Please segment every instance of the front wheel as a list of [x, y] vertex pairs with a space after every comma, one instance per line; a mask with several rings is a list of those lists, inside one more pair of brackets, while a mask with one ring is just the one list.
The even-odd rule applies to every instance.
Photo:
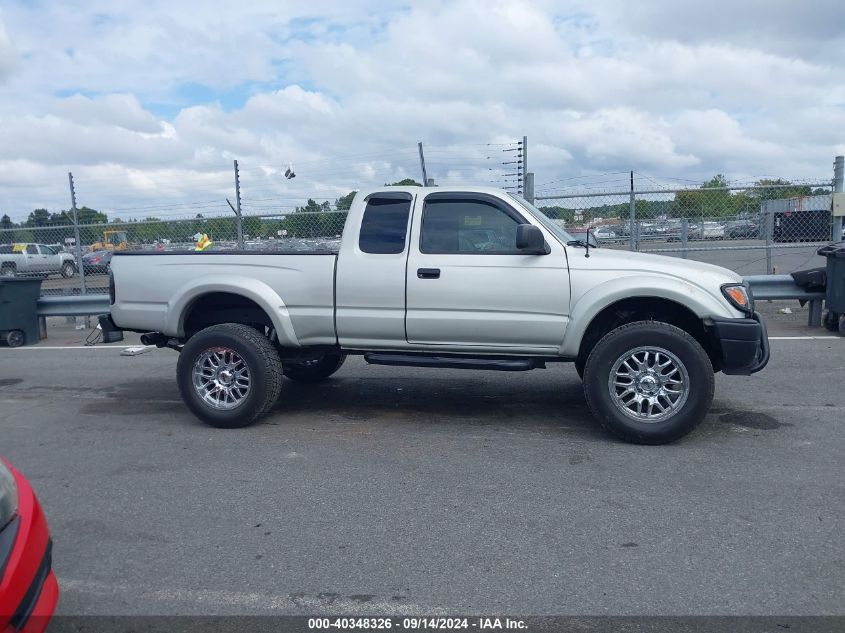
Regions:
[[199, 418], [210, 425], [219, 428], [238, 428], [250, 425], [278, 399], [282, 383], [282, 366], [277, 350], [263, 334], [246, 325], [228, 323], [209, 327], [192, 336], [183, 347], [177, 365], [177, 380], [181, 396], [187, 407]]
[[714, 391], [714, 371], [707, 353], [693, 337], [677, 327], [662, 322], [640, 321], [620, 326], [603, 337], [592, 350], [584, 370], [584, 388], [587, 402], [593, 414], [608, 431], [629, 442], [645, 444], [665, 444], [678, 439], [693, 430], [705, 417], [712, 402]]
[[309, 383], [310, 382], [318, 382], [324, 380], [338, 371], [343, 364], [346, 358], [346, 354], [327, 354], [316, 359], [298, 362], [285, 362], [283, 371], [284, 375], [292, 380]]

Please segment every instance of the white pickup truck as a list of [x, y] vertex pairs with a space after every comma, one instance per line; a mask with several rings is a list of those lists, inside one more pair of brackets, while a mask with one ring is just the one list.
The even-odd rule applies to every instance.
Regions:
[[371, 364], [514, 371], [543, 368], [550, 362], [573, 362], [583, 380], [586, 400], [599, 423], [627, 441], [656, 444], [670, 442], [689, 432], [706, 416], [714, 394], [714, 371], [747, 375], [763, 368], [770, 357], [765, 325], [755, 310], [749, 288], [735, 272], [703, 263], [623, 251], [587, 248], [523, 199], [494, 188], [386, 187], [358, 193], [350, 209], [338, 250], [291, 254], [270, 251], [116, 252], [112, 261], [110, 318], [100, 319], [110, 328], [143, 332], [143, 342], [180, 350], [177, 378], [182, 398], [192, 412], [214, 427], [246, 427], [270, 409], [280, 396], [283, 375], [294, 381], [322, 381], [339, 369], [347, 354], [360, 354]]
[[46, 277], [52, 274], [60, 274], [66, 278], [73, 277], [77, 271], [75, 260], [72, 254], [64, 252], [53, 246], [31, 243], [0, 244], [0, 276], [11, 277], [19, 275], [42, 276]]

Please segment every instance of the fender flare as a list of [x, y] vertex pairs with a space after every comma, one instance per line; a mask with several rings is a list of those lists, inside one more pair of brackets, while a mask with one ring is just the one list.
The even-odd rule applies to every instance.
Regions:
[[181, 287], [172, 295], [178, 299], [168, 303], [165, 315], [165, 331], [176, 332], [178, 336], [185, 336], [184, 321], [190, 307], [198, 299], [205, 295], [218, 292], [233, 294], [249, 299], [254, 302], [268, 315], [276, 331], [280, 346], [300, 347], [300, 345], [287, 306], [279, 295], [267, 284], [256, 279], [232, 275], [216, 275], [194, 278]]
[[[594, 287], [579, 297], [570, 310], [570, 319], [560, 351], [561, 356], [573, 358], [578, 356], [583, 337], [591, 323], [600, 312], [611, 305], [625, 299], [648, 298], [656, 298], [668, 300], [687, 308], [702, 320], [712, 316], [729, 317], [737, 317], [712, 294], [683, 279], [655, 275], [648, 277], [646, 285], [632, 286], [633, 277], [627, 276], [619, 277], [602, 283]], [[642, 272], [636, 278], [642, 285]]]

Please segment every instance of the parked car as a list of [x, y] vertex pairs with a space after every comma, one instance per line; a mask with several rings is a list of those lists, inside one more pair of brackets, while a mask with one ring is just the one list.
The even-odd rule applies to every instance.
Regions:
[[104, 274], [109, 272], [113, 251], [109, 250], [99, 250], [84, 254], [82, 258], [85, 275], [94, 274]]
[[[272, 408], [283, 390], [282, 375], [299, 382], [325, 380], [340, 368], [348, 354], [360, 354], [369, 364], [516, 371], [541, 368], [550, 362], [573, 362], [583, 381], [587, 403], [600, 424], [626, 441], [655, 444], [670, 442], [688, 433], [705, 418], [714, 396], [714, 371], [747, 375], [761, 370], [769, 360], [768, 337], [747, 286], [736, 272], [700, 262], [611, 249], [587, 249], [527, 201], [496, 188], [387, 187], [358, 192], [351, 205], [339, 248], [302, 254], [209, 251], [115, 253], [111, 263], [110, 318], [100, 320], [104, 330], [142, 331], [142, 343], [180, 350], [175, 377], [184, 403], [195, 415], [216, 428], [249, 426]], [[465, 231], [494, 231], [497, 250], [477, 250], [460, 238]]]
[[592, 232], [597, 240], [610, 241], [616, 239], [616, 233], [607, 226], [597, 226]]
[[66, 278], [73, 277], [77, 271], [76, 263], [72, 254], [61, 251], [56, 247], [33, 243], [14, 243], [0, 245], [0, 275], [7, 277], [13, 277], [17, 275], [38, 276], [46, 277], [52, 274], [60, 274]]
[[759, 237], [760, 232], [760, 228], [757, 223], [747, 219], [739, 220], [727, 222], [724, 228], [725, 237], [729, 239], [746, 239]]
[[725, 226], [717, 222], [705, 222], [699, 226], [698, 231], [701, 239], [725, 239]]
[[0, 458], [0, 631], [7, 632], [40, 633], [46, 629], [55, 609], [59, 593], [57, 581], [52, 568], [52, 543], [44, 513], [30, 485], [22, 475], [4, 460]]

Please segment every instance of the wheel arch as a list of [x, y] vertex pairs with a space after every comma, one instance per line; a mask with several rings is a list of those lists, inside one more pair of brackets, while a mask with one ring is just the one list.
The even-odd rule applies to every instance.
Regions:
[[584, 363], [595, 345], [605, 334], [622, 325], [637, 321], [653, 321], [666, 323], [677, 327], [691, 335], [702, 347], [710, 358], [712, 364], [718, 372], [719, 352], [705, 327], [704, 320], [689, 307], [675, 300], [661, 296], [649, 295], [621, 298], [599, 309], [589, 321], [582, 334], [573, 355], [577, 358], [578, 362]]
[[184, 338], [198, 324], [211, 325], [228, 322], [265, 325], [275, 329], [280, 345], [298, 347], [299, 343], [287, 307], [281, 297], [266, 284], [255, 279], [218, 277], [213, 280], [201, 279], [190, 282], [173, 294], [179, 299], [173, 304], [168, 306], [166, 320], [166, 330]]

